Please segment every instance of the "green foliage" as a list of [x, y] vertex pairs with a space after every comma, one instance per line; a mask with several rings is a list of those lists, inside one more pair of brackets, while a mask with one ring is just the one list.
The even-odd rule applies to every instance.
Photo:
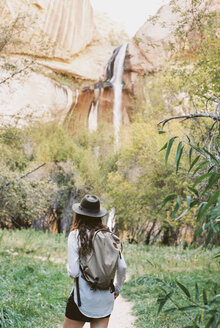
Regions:
[[57, 124], [51, 123], [38, 126], [34, 126], [30, 131], [31, 136], [33, 141], [35, 145], [35, 156], [38, 161], [45, 161], [51, 163], [65, 162], [69, 160], [74, 160], [77, 162], [80, 155], [79, 150], [73, 141], [73, 137], [69, 134], [67, 130], [61, 126], [57, 126]]
[[0, 149], [2, 154], [0, 162], [0, 226], [10, 228], [29, 227], [35, 222], [45, 216], [52, 203], [57, 187], [50, 177], [45, 175], [39, 178], [34, 174], [24, 178], [20, 178], [40, 164], [35, 159], [35, 153], [33, 148], [34, 142], [30, 137], [28, 131], [9, 126], [8, 128], [1, 128], [0, 133]]
[[135, 44], [137, 45], [142, 42], [144, 41], [140, 38], [136, 37], [134, 39]]
[[[219, 54], [218, 30], [219, 24], [217, 17], [217, 13], [209, 3], [201, 0], [195, 0], [188, 2], [185, 8], [181, 7], [178, 1], [172, 0], [171, 4], [173, 11], [179, 15], [179, 19], [176, 24], [175, 35], [175, 44], [171, 44], [171, 50], [172, 56], [171, 60], [162, 74], [161, 78], [164, 84], [164, 91], [166, 91], [166, 95], [173, 95], [173, 97], [180, 100], [181, 110], [184, 119], [184, 112], [193, 111], [200, 112], [218, 115], [219, 101], [214, 95], [219, 95], [219, 72], [218, 68]], [[189, 160], [189, 167], [188, 171], [191, 175], [192, 183], [187, 185], [188, 191], [184, 189], [185, 194], [184, 199], [179, 193], [175, 202], [173, 192], [165, 198], [161, 205], [162, 208], [171, 201], [173, 208], [171, 215], [175, 221], [184, 220], [185, 216], [191, 213], [196, 217], [196, 225], [198, 229], [195, 235], [196, 237], [200, 236], [202, 243], [206, 238], [206, 242], [217, 242], [220, 230], [219, 223], [219, 138], [218, 132], [219, 126], [218, 119], [211, 123], [209, 119], [199, 119], [193, 119], [190, 124], [185, 123], [180, 127], [185, 129], [185, 133], [178, 131], [178, 137], [172, 137], [168, 141], [160, 150], [166, 150], [165, 157], [165, 166], [166, 168], [173, 147], [178, 139], [178, 145], [176, 149], [175, 162], [177, 177], [181, 181], [185, 170], [181, 169], [186, 165], [181, 166], [181, 162], [186, 163], [186, 154]], [[169, 115], [178, 116], [178, 108], [175, 114], [170, 111]], [[180, 94], [184, 94], [184, 99]]]
[[[0, 223], [2, 227], [18, 227], [23, 226], [28, 227], [39, 220], [46, 218], [51, 208], [55, 206], [61, 210], [67, 205], [69, 192], [77, 189], [83, 189], [87, 192], [95, 193], [99, 195], [104, 194], [105, 190], [107, 177], [108, 173], [115, 169], [115, 164], [117, 160], [117, 155], [113, 151], [113, 137], [111, 133], [106, 133], [104, 128], [93, 134], [89, 134], [87, 130], [83, 130], [77, 135], [72, 135], [71, 131], [67, 130], [65, 126], [60, 126], [54, 123], [47, 123], [28, 127], [22, 130], [14, 127], [2, 128], [0, 131], [0, 148], [2, 155], [0, 162], [0, 173], [1, 217]], [[23, 179], [19, 178], [36, 167], [42, 163], [46, 163], [45, 167], [38, 172]]]
[[77, 188], [84, 188], [97, 193], [100, 194], [108, 171], [112, 169], [116, 160], [116, 156], [113, 152], [113, 139], [111, 134], [104, 133], [106, 129], [102, 128], [96, 133], [91, 134], [86, 130], [81, 130], [78, 134], [74, 135], [63, 126], [58, 126], [53, 123], [51, 124], [44, 124], [44, 125], [31, 128], [30, 133], [35, 144], [35, 158], [39, 161], [45, 161], [48, 163], [68, 163], [72, 168], [72, 172]]
[[60, 326], [64, 318], [65, 305], [72, 286], [72, 281], [67, 275], [65, 263], [66, 259], [66, 241], [63, 235], [54, 235], [37, 232], [30, 230], [25, 230], [10, 232], [5, 230], [0, 232], [1, 245], [0, 260], [1, 273], [0, 288], [0, 324], [2, 328], [16, 327], [21, 328], [37, 327], [42, 328], [46, 327], [51, 328]]
[[21, 171], [25, 169], [32, 160], [33, 159], [33, 155], [27, 153], [25, 148], [24, 143], [28, 143], [28, 140], [24, 140], [26, 139], [23, 131], [14, 127], [9, 126], [5, 130], [4, 128], [0, 130], [0, 143], [1, 159], [0, 161], [5, 165], [12, 171], [18, 170]]
[[[177, 40], [177, 47], [173, 47], [173, 61], [175, 68], [168, 67], [164, 79], [166, 88], [171, 83], [171, 89], [174, 95], [183, 92], [190, 100], [189, 104], [198, 111], [202, 108], [205, 113], [213, 112], [209, 105], [215, 105], [214, 113], [218, 115], [219, 100], [212, 95], [219, 93], [219, 72], [217, 63], [219, 56], [219, 43], [217, 39], [217, 31], [218, 27], [217, 14], [214, 10], [210, 10], [210, 5], [200, 0], [190, 1], [190, 5], [184, 10], [180, 7], [176, 1], [172, 1], [173, 10], [179, 14], [179, 19], [175, 33]], [[166, 149], [165, 160], [165, 168], [173, 145], [179, 138], [179, 143], [176, 152], [175, 167], [178, 174], [180, 164], [185, 154], [188, 153], [189, 163], [188, 173], [190, 173], [192, 178], [192, 183], [187, 186], [191, 194], [186, 193], [186, 207], [181, 211], [180, 203], [183, 199], [178, 196], [172, 215], [177, 220], [184, 217], [189, 211], [196, 210], [197, 224], [198, 229], [195, 236], [203, 236], [202, 241], [206, 236], [206, 242], [215, 241], [218, 237], [220, 232], [218, 207], [219, 207], [219, 149], [219, 137], [217, 132], [219, 127], [218, 120], [211, 124], [210, 121], [206, 122], [202, 119], [192, 121], [192, 122], [186, 135], [191, 136], [185, 142], [182, 136], [170, 138], [168, 142], [161, 149]], [[187, 149], [184, 150], [183, 142], [187, 145]], [[201, 96], [207, 95], [205, 102]], [[179, 175], [179, 179], [182, 179], [182, 170]], [[165, 205], [165, 200], [162, 205]]]
[[49, 179], [20, 179], [19, 175], [15, 173], [11, 173], [7, 168], [0, 166], [1, 171], [0, 178], [0, 227], [12, 228], [13, 227], [30, 227], [35, 222], [40, 219], [46, 214], [54, 196], [56, 189], [55, 184]]
[[[187, 195], [186, 198], [187, 208], [175, 218], [178, 220], [194, 207], [197, 209], [197, 215], [198, 229], [196, 232], [196, 236], [207, 230], [206, 240], [206, 244], [220, 236], [220, 227], [219, 223], [220, 213], [219, 209], [220, 203], [220, 193], [219, 189], [220, 173], [219, 174], [220, 167], [220, 163], [217, 156], [209, 152], [206, 148], [193, 145], [188, 137], [188, 140], [185, 142], [188, 147], [189, 167], [188, 173], [192, 172], [193, 184], [189, 185], [188, 188], [192, 195]], [[172, 137], [161, 149], [166, 150], [165, 161], [165, 167], [170, 154], [171, 148], [176, 137]], [[182, 149], [182, 140], [177, 147], [176, 156], [178, 160], [175, 160], [176, 167], [176, 171], [178, 171], [179, 163], [181, 159], [180, 146], [179, 148], [180, 143]], [[179, 209], [180, 197], [178, 196], [175, 208], [171, 215], [176, 216]], [[166, 197], [162, 203], [161, 208], [167, 204], [167, 202], [176, 198], [172, 195]], [[193, 152], [196, 152], [196, 157], [192, 160]]]
[[[3, 328], [15, 327], [24, 328], [35, 326], [41, 328], [45, 327], [52, 328], [60, 326], [63, 320], [66, 302], [72, 287], [72, 281], [67, 275], [66, 269], [67, 253], [67, 241], [63, 234], [53, 234], [38, 232], [28, 229], [29, 230], [11, 231], [4, 230], [0, 231], [0, 268], [1, 273], [0, 288], [0, 322]], [[131, 280], [125, 284], [122, 290], [123, 295], [134, 303], [134, 313], [137, 317], [136, 326], [140, 328], [154, 327], [159, 328], [181, 328], [192, 322], [191, 318], [181, 312], [175, 311], [171, 314], [164, 312], [170, 308], [170, 298], [166, 303], [158, 317], [158, 304], [157, 300], [159, 295], [163, 296], [161, 287], [168, 292], [174, 291], [172, 298], [181, 307], [188, 306], [189, 299], [182, 289], [177, 285], [176, 280], [188, 289], [192, 299], [201, 304], [203, 303], [203, 289], [206, 289], [207, 303], [213, 294], [218, 295], [220, 286], [216, 279], [219, 275], [219, 259], [214, 257], [219, 253], [219, 249], [199, 249], [176, 247], [169, 247], [130, 245], [125, 243], [123, 251]], [[204, 316], [204, 323], [209, 318]], [[214, 303], [210, 306], [214, 307]]]
[[[219, 22], [217, 18], [217, 13], [212, 11], [205, 1], [193, 0], [188, 3], [190, 6], [183, 10], [179, 5], [178, 1], [172, 0], [173, 10], [180, 14], [175, 33], [177, 43], [171, 44], [170, 50], [173, 54], [172, 63], [164, 72], [164, 85], [175, 98], [182, 92], [188, 100], [187, 106], [191, 111], [190, 104], [198, 113], [202, 109], [203, 113], [210, 114], [209, 101], [213, 99], [217, 103], [214, 113], [218, 116], [219, 100], [212, 95], [219, 95], [219, 83], [220, 79], [218, 67], [219, 57], [219, 49], [218, 32]], [[167, 196], [161, 204], [161, 208], [173, 202], [173, 210], [170, 216], [176, 221], [181, 220], [190, 213], [195, 214], [197, 230], [194, 236], [207, 246], [210, 242], [218, 244], [220, 233], [220, 201], [219, 182], [220, 178], [219, 145], [219, 138], [218, 134], [219, 124], [218, 118], [212, 124], [199, 120], [194, 120], [189, 128], [187, 140], [178, 133], [179, 137], [170, 138], [161, 150], [166, 150], [165, 159], [165, 168], [171, 153], [171, 149], [179, 138], [175, 159], [177, 178], [181, 181], [183, 175], [180, 165], [182, 161], [186, 162], [184, 155], [188, 155], [188, 172], [191, 176], [191, 183], [187, 185], [187, 190], [184, 198], [178, 194], [174, 203], [175, 196], [173, 193]], [[171, 316], [171, 321], [176, 320], [177, 316], [185, 319], [179, 326], [196, 328], [203, 327], [218, 327], [220, 323], [219, 300], [219, 284], [215, 284], [215, 278], [207, 279], [206, 284], [201, 284], [198, 273], [193, 283], [183, 276], [179, 279], [173, 279], [172, 283], [163, 277], [157, 284], [160, 290], [158, 299], [158, 314], [164, 309], [162, 316]], [[181, 115], [185, 113], [184, 103], [182, 101]], [[213, 267], [210, 271], [210, 278], [213, 273]], [[202, 100], [205, 95], [208, 102]], [[180, 205], [184, 204], [185, 209]]]
[[71, 77], [63, 73], [59, 73], [53, 72], [48, 75], [49, 77], [59, 83], [59, 84], [64, 85], [71, 88], [78, 88], [82, 83], [78, 78], [78, 80], [75, 78], [71, 76]]
[[[211, 327], [215, 328], [219, 327], [220, 322], [219, 301], [220, 297], [219, 290], [219, 286], [215, 285], [208, 300], [207, 296], [208, 292], [206, 287], [203, 289], [202, 293], [200, 292], [197, 281], [195, 284], [195, 297], [191, 296], [190, 292], [186, 286], [176, 280], [171, 286], [167, 284], [164, 287], [160, 286], [162, 293], [158, 298], [157, 301], [159, 303], [158, 314], [160, 313], [165, 305], [171, 304], [173, 306], [165, 310], [164, 313], [168, 314], [176, 312], [176, 311], [189, 318], [192, 322], [185, 327], [193, 327], [197, 328], [202, 327], [208, 328]], [[173, 296], [175, 293], [179, 296], [178, 301], [174, 300]], [[184, 301], [184, 306], [182, 306], [181, 301]], [[182, 290], [180, 293], [177, 287]], [[202, 294], [202, 297], [199, 296]]]
[[176, 38], [175, 43], [170, 43], [170, 47], [172, 51], [174, 66], [179, 65], [170, 71], [171, 75], [180, 77], [180, 82], [178, 86], [181, 89], [192, 95], [208, 95], [219, 94], [220, 77], [218, 68], [219, 64], [219, 55], [220, 51], [218, 37], [219, 21], [217, 11], [212, 8], [218, 3], [214, 2], [214, 6], [213, 5], [212, 1], [197, 0], [193, 0], [187, 3], [186, 9], [182, 8], [178, 1], [174, 0], [171, 3], [173, 11], [179, 14], [179, 19], [176, 24], [175, 35]]
[[[220, 291], [220, 286], [218, 280], [216, 279], [219, 275], [219, 260], [214, 258], [219, 252], [219, 248], [214, 248], [211, 250], [199, 248], [195, 249], [192, 248], [152, 246], [129, 245], [125, 244], [124, 253], [128, 267], [129, 275], [132, 279], [126, 283], [122, 291], [123, 295], [127, 297], [135, 303], [133, 309], [134, 313], [137, 317], [136, 324], [138, 328], [146, 328], [150, 327], [161, 328], [173, 327], [171, 328], [193, 327], [193, 322], [195, 318], [199, 323], [199, 317], [203, 319], [198, 327], [204, 328], [215, 312], [219, 317], [219, 299], [214, 295], [218, 295]], [[210, 305], [204, 305], [203, 294], [207, 296], [207, 303], [214, 299]], [[204, 289], [207, 293], [202, 293]], [[160, 314], [157, 313], [160, 308]], [[198, 307], [193, 306], [198, 304]]]
[[190, 220], [187, 222], [174, 222], [170, 216], [172, 210], [172, 206], [166, 211], [158, 213], [160, 203], [164, 197], [172, 191], [181, 193], [186, 182], [182, 183], [176, 179], [176, 175], [172, 171], [170, 164], [167, 171], [163, 166], [163, 154], [154, 151], [161, 148], [161, 140], [158, 136], [156, 128], [153, 123], [138, 122], [131, 125], [129, 131], [129, 140], [124, 140], [119, 154], [119, 158], [117, 164], [117, 171], [109, 172], [107, 184], [107, 193], [111, 201], [112, 206], [116, 207], [116, 212], [118, 220], [118, 227], [122, 230], [126, 230], [129, 236], [138, 241], [145, 239], [147, 233], [146, 230], [150, 222], [157, 220], [160, 227], [172, 226], [175, 230], [182, 224], [189, 224]]
[[[75, 136], [63, 126], [58, 126], [53, 123], [47, 123], [30, 127], [21, 131], [15, 128], [2, 129], [2, 137], [0, 141], [0, 147], [5, 147], [5, 155], [2, 160], [2, 167], [8, 172], [2, 175], [2, 184], [6, 184], [11, 181], [7, 187], [2, 189], [2, 201], [7, 214], [2, 217], [2, 222], [15, 222], [29, 226], [36, 220], [46, 215], [55, 198], [58, 207], [63, 208], [66, 203], [69, 190], [77, 188], [100, 195], [105, 202], [107, 207], [114, 206], [117, 212], [117, 217], [119, 222], [118, 227], [121, 231], [127, 229], [129, 235], [140, 241], [145, 239], [147, 226], [156, 219], [159, 225], [166, 229], [170, 226], [178, 230], [182, 222], [175, 222], [171, 216], [172, 206], [166, 211], [158, 214], [158, 207], [165, 195], [169, 194], [171, 190], [182, 193], [183, 187], [182, 182], [176, 181], [176, 175], [172, 173], [170, 164], [168, 164], [168, 172], [163, 166], [163, 153], [155, 153], [155, 149], [161, 148], [162, 141], [157, 134], [156, 125], [145, 122], [137, 122], [130, 125], [130, 140], [125, 135], [120, 152], [114, 152], [112, 130], [107, 126], [100, 127], [98, 131], [92, 134], [83, 129]], [[20, 172], [27, 172], [42, 162], [46, 162], [42, 178], [36, 176], [19, 180]], [[22, 163], [26, 164], [22, 166], [17, 164], [15, 156], [18, 152]], [[190, 216], [186, 224], [192, 224]], [[8, 181], [5, 176], [11, 177]], [[13, 210], [9, 210], [13, 204]], [[10, 201], [15, 198], [15, 202]]]

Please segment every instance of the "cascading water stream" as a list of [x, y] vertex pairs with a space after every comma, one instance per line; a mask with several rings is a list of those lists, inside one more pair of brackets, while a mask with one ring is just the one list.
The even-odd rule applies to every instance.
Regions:
[[100, 91], [101, 89], [101, 99], [102, 97], [103, 89], [103, 85], [107, 84], [108, 86], [112, 86], [114, 95], [113, 106], [113, 121], [115, 140], [115, 148], [117, 149], [119, 142], [119, 134], [122, 123], [122, 93], [123, 83], [122, 79], [124, 68], [124, 64], [126, 53], [128, 43], [126, 43], [115, 49], [111, 58], [107, 66], [107, 80], [101, 83], [96, 84], [94, 88], [94, 98], [89, 112], [88, 119], [88, 128], [90, 132], [96, 131], [98, 127], [98, 109], [99, 103]]
[[118, 147], [119, 143], [119, 134], [122, 122], [122, 108], [121, 110], [122, 102], [122, 92], [123, 84], [122, 79], [124, 68], [124, 64], [127, 46], [129, 44], [125, 43], [119, 48], [117, 48], [117, 50], [113, 56], [113, 58], [114, 62], [111, 61], [110, 65], [107, 66], [111, 68], [112, 71], [112, 64], [113, 66], [113, 75], [110, 80], [111, 83], [113, 87], [114, 93], [113, 119], [114, 130], [115, 138], [115, 144], [116, 148]]

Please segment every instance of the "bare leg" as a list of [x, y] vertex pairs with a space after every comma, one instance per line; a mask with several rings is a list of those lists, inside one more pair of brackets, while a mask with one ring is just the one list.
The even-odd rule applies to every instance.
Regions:
[[107, 328], [108, 326], [109, 320], [109, 316], [108, 318], [96, 319], [93, 320], [90, 324], [90, 328]]
[[77, 321], [69, 319], [65, 316], [63, 326], [63, 328], [82, 328], [84, 326], [85, 322]]

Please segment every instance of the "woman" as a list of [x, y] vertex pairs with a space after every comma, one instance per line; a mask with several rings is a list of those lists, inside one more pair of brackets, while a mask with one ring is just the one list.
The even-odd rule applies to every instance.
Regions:
[[76, 283], [68, 299], [66, 309], [63, 328], [80, 328], [84, 326], [85, 322], [90, 322], [90, 328], [107, 328], [108, 326], [109, 318], [113, 309], [114, 301], [118, 296], [123, 283], [125, 279], [126, 265], [123, 256], [118, 258], [116, 276], [116, 281], [114, 294], [108, 289], [103, 290], [99, 289], [92, 289], [90, 285], [83, 279], [79, 264], [79, 258], [86, 258], [90, 253], [92, 249], [92, 239], [95, 232], [100, 229], [107, 229], [109, 228], [102, 223], [102, 219], [106, 214], [107, 212], [104, 207], [100, 206], [99, 198], [94, 195], [86, 195], [81, 202], [73, 205], [75, 216], [72, 228], [68, 238], [68, 272], [71, 277], [76, 279]]

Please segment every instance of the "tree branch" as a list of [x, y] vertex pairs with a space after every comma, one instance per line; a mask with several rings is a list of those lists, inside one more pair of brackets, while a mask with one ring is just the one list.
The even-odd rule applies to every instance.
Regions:
[[33, 63], [32, 61], [31, 63], [30, 63], [19, 70], [13, 73], [9, 76], [1, 81], [0, 80], [0, 84], [2, 84], [9, 80], [16, 75], [24, 71], [30, 67]]
[[220, 115], [208, 113], [193, 113], [195, 114], [190, 114], [174, 116], [170, 117], [159, 122], [158, 125], [161, 125], [162, 123], [162, 128], [164, 127], [166, 123], [172, 120], [177, 119], [188, 119], [195, 118], [199, 117], [210, 118], [216, 121], [220, 121]]
[[[36, 171], [42, 167], [46, 165], [46, 163], [44, 163], [40, 165], [36, 168], [28, 172], [24, 175], [19, 178], [20, 179], [22, 179], [26, 177]], [[0, 191], [4, 189], [6, 187], [10, 185], [11, 181], [7, 182], [7, 183], [2, 185], [1, 187], [0, 185]], [[19, 179], [14, 179], [17, 180]]]
[[28, 172], [24, 175], [19, 178], [22, 179], [26, 177], [36, 171], [42, 167], [46, 165], [46, 163], [44, 163], [40, 165], [36, 168]]

